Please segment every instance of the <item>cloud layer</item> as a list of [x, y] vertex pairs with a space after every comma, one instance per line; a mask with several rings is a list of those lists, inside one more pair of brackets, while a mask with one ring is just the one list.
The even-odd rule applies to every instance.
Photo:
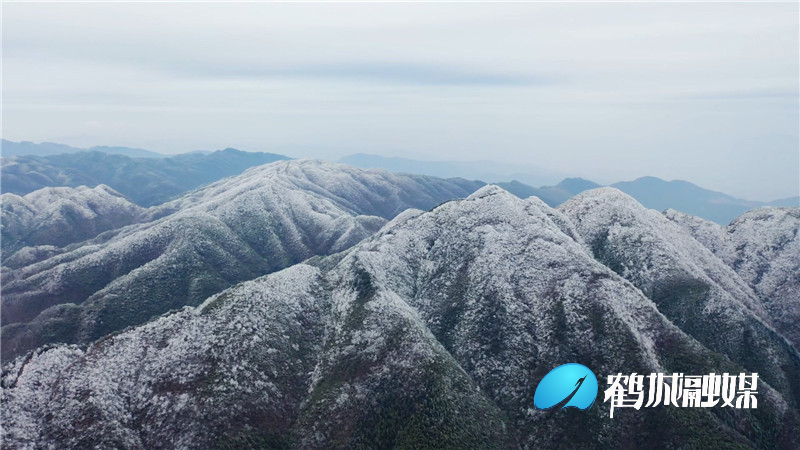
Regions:
[[433, 4], [205, 3], [102, 3], [42, 4], [7, 3], [3, 11], [3, 88], [4, 138], [15, 140], [49, 140], [75, 145], [127, 145], [171, 153], [228, 146], [328, 158], [360, 152], [434, 159], [492, 159], [532, 164], [604, 181], [652, 175], [670, 179], [681, 178], [754, 200], [796, 195], [800, 189], [798, 136], [799, 10], [794, 3], [570, 3]]

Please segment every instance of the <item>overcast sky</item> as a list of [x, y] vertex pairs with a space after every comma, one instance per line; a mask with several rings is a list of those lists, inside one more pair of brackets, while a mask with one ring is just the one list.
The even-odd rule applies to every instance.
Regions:
[[123, 145], [170, 153], [229, 147], [331, 159], [357, 152], [427, 159], [493, 160], [536, 164], [544, 168], [603, 181], [615, 181], [647, 175], [686, 180], [744, 198], [765, 200], [797, 195], [800, 190], [800, 150], [798, 143], [799, 15], [798, 2], [784, 3], [548, 3], [456, 4], [121, 3], [4, 3], [3, 8], [3, 137], [12, 140], [51, 141], [78, 146]]

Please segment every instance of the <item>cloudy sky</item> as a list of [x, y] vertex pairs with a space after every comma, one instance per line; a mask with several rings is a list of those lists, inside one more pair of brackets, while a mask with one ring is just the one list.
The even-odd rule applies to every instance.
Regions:
[[234, 3], [5, 3], [3, 7], [3, 137], [12, 140], [51, 141], [79, 146], [123, 145], [170, 153], [229, 147], [331, 159], [357, 152], [440, 160], [492, 160], [534, 164], [556, 171], [608, 182], [647, 175], [686, 180], [749, 199], [771, 199], [796, 195], [800, 189], [799, 107], [798, 101], [800, 14], [798, 3], [398, 3]]

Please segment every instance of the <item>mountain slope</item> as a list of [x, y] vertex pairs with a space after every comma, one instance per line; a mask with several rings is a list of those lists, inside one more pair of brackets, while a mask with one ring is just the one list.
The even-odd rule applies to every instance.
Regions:
[[121, 227], [136, 222], [145, 210], [130, 202], [117, 192], [105, 185], [100, 185], [92, 189], [85, 186], [75, 188], [44, 188], [21, 197], [14, 194], [2, 194], [0, 201], [2, 205], [2, 246], [4, 266], [12, 254], [23, 247], [48, 246], [64, 247], [69, 244], [92, 238], [103, 232]]
[[757, 295], [733, 270], [680, 227], [656, 211], [647, 209], [627, 195], [613, 188], [601, 188], [582, 193], [559, 207], [560, 211], [569, 217], [598, 260], [632, 283], [657, 305], [662, 313], [685, 332], [712, 350], [722, 353], [752, 372], [756, 372], [782, 393], [791, 404], [800, 406], [800, 358], [796, 349], [773, 329], [772, 322]]
[[728, 227], [729, 232], [733, 239], [738, 255], [732, 266], [743, 279], [752, 285], [757, 294], [761, 297], [777, 328], [785, 333], [788, 338], [800, 349], [800, 279], [800, 208], [779, 208], [769, 207], [751, 211], [734, 220]]
[[208, 296], [239, 282], [281, 269], [315, 255], [340, 252], [376, 231], [390, 218], [410, 207], [430, 208], [444, 201], [465, 196], [479, 187], [480, 183], [411, 175], [398, 175], [376, 170], [367, 171], [336, 164], [307, 160], [281, 162], [250, 169], [241, 175], [220, 181], [167, 204], [148, 210], [144, 222], [109, 232], [43, 261], [3, 272], [2, 357], [9, 358], [49, 342], [88, 342], [183, 305], [196, 305]]
[[750, 284], [762, 301], [777, 330], [790, 340], [796, 348], [800, 348], [800, 256], [800, 208], [784, 208], [766, 207], [751, 211], [734, 220], [729, 226], [725, 227], [674, 211], [664, 212], [669, 219], [679, 224], [736, 271], [741, 278]]
[[539, 380], [555, 366], [569, 362], [586, 363], [601, 379], [607, 374], [638, 372], [736, 373], [742, 368], [705, 348], [670, 323], [638, 289], [593, 259], [567, 218], [535, 199], [522, 201], [490, 185], [461, 201], [448, 202], [427, 213], [410, 210], [346, 253], [313, 260], [237, 286], [205, 301], [198, 309], [188, 308], [95, 343], [86, 350], [64, 346], [42, 349], [5, 367], [2, 380], [5, 441], [13, 447], [58, 445], [65, 448], [108, 447], [236, 447], [253, 446], [307, 448], [456, 447], [460, 448], [641, 447], [652, 441], [668, 447], [785, 445], [797, 445], [798, 413], [767, 384], [759, 384], [759, 408], [752, 410], [659, 407], [617, 411], [611, 420], [605, 403], [586, 411], [536, 412], [532, 399]]
[[207, 154], [195, 153], [162, 158], [133, 158], [126, 156], [95, 151], [45, 156], [16, 156], [3, 158], [0, 173], [3, 180], [2, 191], [21, 195], [49, 186], [94, 186], [105, 184], [118, 191], [139, 205], [148, 206], [159, 204], [198, 186], [241, 173], [248, 168], [290, 158], [270, 153], [253, 153], [230, 149], [226, 149]]

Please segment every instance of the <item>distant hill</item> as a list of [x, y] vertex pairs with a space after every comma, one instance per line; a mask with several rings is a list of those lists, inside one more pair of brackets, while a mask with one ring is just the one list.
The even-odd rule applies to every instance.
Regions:
[[[488, 161], [425, 161], [366, 154], [355, 154], [341, 158], [339, 162], [363, 168], [380, 168], [396, 172], [416, 173], [444, 177], [459, 177], [490, 182], [521, 198], [536, 196], [552, 207], [556, 207], [578, 194], [602, 185], [582, 178], [564, 178], [558, 174], [533, 165], [521, 165], [497, 163]], [[635, 180], [615, 183], [610, 185], [628, 194], [647, 207], [662, 211], [670, 208], [726, 225], [734, 218], [752, 209], [762, 206], [800, 206], [800, 197], [794, 197], [768, 202], [761, 202], [739, 199], [723, 193], [705, 189], [686, 181], [666, 181], [656, 177], [646, 176]]]
[[[705, 189], [687, 181], [666, 181], [659, 178], [648, 176], [629, 181], [615, 183], [611, 185], [633, 197], [644, 206], [661, 211], [673, 209], [725, 225], [735, 218], [748, 211], [763, 206], [800, 206], [800, 197], [793, 197], [769, 202], [747, 201], [719, 192]], [[535, 195], [552, 207], [558, 206], [574, 196], [583, 192], [601, 186], [591, 181], [579, 178], [569, 178], [554, 186], [533, 187], [517, 181], [495, 183], [517, 196], [523, 198]]]
[[642, 177], [633, 181], [619, 182], [611, 185], [635, 198], [646, 207], [661, 211], [671, 208], [693, 215], [705, 218], [724, 225], [747, 211], [757, 207], [766, 205], [767, 203], [742, 200], [723, 193], [704, 189], [690, 182], [678, 180], [672, 181], [667, 181], [654, 177]]
[[94, 151], [44, 156], [13, 156], [4, 158], [0, 167], [3, 192], [23, 195], [47, 187], [75, 187], [83, 185], [93, 187], [104, 184], [124, 195], [141, 206], [157, 205], [189, 190], [225, 177], [239, 174], [248, 168], [290, 158], [279, 154], [246, 152], [230, 148], [206, 154], [193, 153], [161, 158], [131, 158], [127, 156]]
[[3, 139], [0, 154], [5, 157], [10, 156], [25, 155], [44, 156], [68, 153], [75, 153], [87, 151], [97, 151], [112, 154], [119, 154], [131, 157], [154, 158], [163, 158], [165, 155], [144, 149], [114, 146], [97, 146], [89, 148], [81, 148], [73, 147], [68, 145], [48, 142], [36, 143], [28, 141], [16, 142], [10, 141]]
[[544, 186], [539, 188], [535, 188], [515, 180], [508, 182], [494, 183], [520, 198], [526, 198], [532, 196], [538, 197], [550, 206], [555, 207], [563, 203], [572, 197], [586, 190], [593, 189], [601, 186], [593, 181], [578, 178], [567, 178], [554, 186]]
[[509, 163], [501, 163], [490, 161], [427, 161], [367, 154], [354, 154], [341, 158], [338, 162], [361, 168], [378, 168], [396, 172], [414, 173], [448, 178], [457, 177], [495, 182], [509, 182], [514, 180], [531, 185], [542, 185], [555, 183], [564, 178], [566, 174], [551, 171], [535, 165], [524, 165]]
[[769, 203], [770, 206], [783, 207], [793, 207], [800, 206], [800, 196], [793, 196], [795, 197], [790, 197], [773, 201]]

